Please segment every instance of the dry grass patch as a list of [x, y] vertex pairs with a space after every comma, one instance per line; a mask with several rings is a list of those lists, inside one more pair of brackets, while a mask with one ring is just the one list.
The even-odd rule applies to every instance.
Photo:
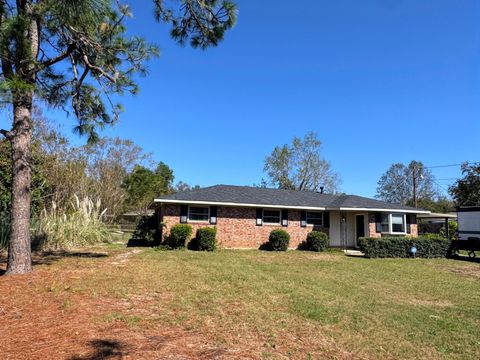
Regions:
[[[453, 266], [479, 272], [479, 263], [458, 263], [451, 260], [371, 260], [349, 257], [337, 252], [314, 254], [292, 251], [280, 254], [255, 251], [220, 251], [212, 253], [121, 249], [110, 246], [101, 249], [109, 254], [105, 257], [66, 257], [38, 267], [34, 274], [17, 281], [6, 278], [0, 289], [5, 296], [0, 303], [6, 316], [0, 317], [0, 328], [9, 327], [23, 336], [9, 342], [14, 345], [2, 350], [14, 355], [17, 347], [33, 355], [39, 335], [31, 330], [39, 321], [53, 333], [41, 332], [51, 344], [58, 344], [57, 354], [92, 355], [91, 342], [100, 339], [121, 343], [121, 350], [109, 343], [96, 343], [100, 350], [116, 354], [117, 350], [134, 358], [160, 358], [168, 356], [190, 358], [346, 358], [433, 358], [473, 359], [480, 357], [480, 283], [472, 278], [450, 271]], [[24, 315], [17, 319], [16, 311]], [[25, 302], [15, 304], [17, 298]]]

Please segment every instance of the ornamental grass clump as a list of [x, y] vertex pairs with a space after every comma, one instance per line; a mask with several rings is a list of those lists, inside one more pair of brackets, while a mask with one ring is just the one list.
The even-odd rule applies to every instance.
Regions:
[[49, 210], [45, 209], [41, 212], [34, 231], [34, 246], [40, 250], [58, 250], [97, 244], [108, 240], [108, 229], [103, 220], [107, 209], [102, 210], [100, 200], [94, 201], [87, 196], [82, 199], [81, 200], [76, 194], [68, 209], [62, 212], [54, 201]]

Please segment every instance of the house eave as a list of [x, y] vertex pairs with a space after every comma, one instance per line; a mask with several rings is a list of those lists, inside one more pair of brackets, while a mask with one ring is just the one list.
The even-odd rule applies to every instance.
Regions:
[[377, 212], [400, 213], [425, 214], [429, 214], [431, 213], [430, 211], [415, 209], [402, 209], [380, 208], [363, 208], [345, 207], [341, 207], [339, 208], [327, 208], [327, 210], [346, 211], [350, 212], [353, 211]]
[[400, 209], [378, 208], [353, 208], [343, 207], [337, 208], [327, 207], [295, 206], [290, 206], [279, 204], [268, 204], [270, 205], [255, 203], [247, 203], [225, 202], [201, 201], [184, 200], [166, 199], [160, 199], [154, 199], [154, 204], [184, 204], [205, 205], [237, 207], [246, 207], [280, 209], [310, 210], [319, 211], [359, 211], [382, 212], [396, 212], [420, 214], [430, 214], [430, 212], [422, 210]]
[[168, 204], [183, 204], [206, 205], [226, 206], [239, 207], [269, 208], [276, 209], [289, 209], [308, 210], [312, 210], [323, 211], [327, 209], [324, 207], [320, 207], [298, 206], [289, 206], [278, 204], [269, 205], [254, 203], [245, 203], [223, 202], [201, 201], [180, 200], [164, 199], [155, 199], [153, 203]]

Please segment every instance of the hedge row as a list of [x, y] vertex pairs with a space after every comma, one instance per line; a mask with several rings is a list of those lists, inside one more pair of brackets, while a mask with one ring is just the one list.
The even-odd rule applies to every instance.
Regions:
[[177, 224], [171, 227], [170, 234], [166, 238], [163, 245], [164, 246], [171, 249], [181, 249], [187, 247], [192, 250], [203, 251], [214, 251], [216, 248], [216, 228], [201, 228], [197, 230], [195, 238], [192, 239], [192, 226], [187, 224]]
[[[285, 230], [281, 229], [276, 229], [271, 231], [268, 242], [263, 244], [260, 248], [261, 250], [274, 251], [287, 251], [289, 245], [290, 239], [290, 235]], [[312, 231], [307, 235], [307, 239], [298, 246], [298, 250], [321, 252], [327, 249], [329, 245], [329, 241], [328, 237], [325, 233], [317, 231]]]
[[453, 251], [452, 241], [439, 235], [429, 235], [427, 236], [421, 236], [417, 238], [401, 236], [394, 236], [378, 238], [361, 238], [358, 243], [360, 250], [364, 253], [366, 258], [404, 258], [413, 257], [411, 250], [415, 246], [417, 250], [415, 256], [425, 258], [443, 258], [452, 255]]

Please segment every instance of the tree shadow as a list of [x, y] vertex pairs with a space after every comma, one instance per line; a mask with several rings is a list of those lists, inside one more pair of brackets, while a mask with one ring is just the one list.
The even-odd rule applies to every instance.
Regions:
[[44, 252], [34, 255], [32, 261], [32, 265], [50, 265], [64, 258], [104, 258], [109, 256], [105, 253], [95, 252], [69, 251], [47, 251], [49, 252]]
[[92, 348], [89, 354], [81, 356], [77, 355], [69, 358], [69, 360], [100, 360], [117, 358], [121, 359], [126, 354], [125, 345], [119, 342], [119, 341], [103, 339], [96, 339], [89, 342], [89, 346]]
[[[60, 251], [55, 251], [37, 252], [32, 254], [32, 266], [43, 265], [51, 265], [56, 262], [64, 258], [104, 258], [110, 256], [106, 253], [98, 252], [93, 252], [71, 251], [62, 250]], [[4, 275], [7, 261], [7, 254], [0, 254], [0, 276]]]
[[467, 262], [478, 263], [480, 264], [480, 258], [479, 256], [480, 252], [477, 251], [476, 253], [476, 257], [469, 257], [468, 255], [464, 255], [458, 254], [454, 256], [450, 257], [450, 259]]

